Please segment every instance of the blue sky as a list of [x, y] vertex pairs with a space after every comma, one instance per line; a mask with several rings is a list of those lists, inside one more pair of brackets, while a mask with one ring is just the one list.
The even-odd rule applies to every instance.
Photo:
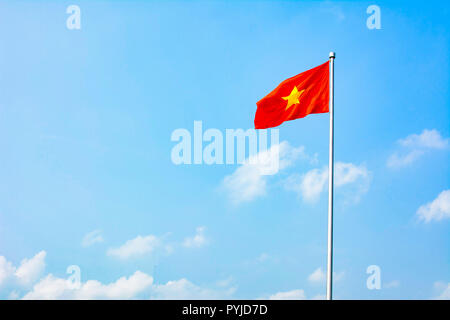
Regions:
[[[288, 165], [272, 177], [256, 177], [256, 185], [238, 184], [246, 172], [240, 165], [174, 165], [171, 160], [171, 134], [178, 127], [193, 131], [194, 120], [202, 121], [204, 129], [252, 129], [256, 102], [287, 78], [325, 62], [331, 50], [335, 51], [335, 158], [342, 170], [335, 196], [335, 299], [422, 299], [450, 297], [450, 178], [449, 49], [449, 10], [444, 1], [311, 2], [205, 1], [194, 2], [132, 1], [3, 1], [0, 5], [0, 127], [0, 298], [248, 298], [321, 298], [325, 294], [327, 189], [322, 177], [328, 163], [328, 114], [319, 114], [283, 124], [279, 132]], [[77, 264], [81, 272], [81, 290], [65, 288], [66, 267]], [[66, 8], [73, 3], [81, 8], [81, 30], [68, 30]], [[368, 290], [366, 267], [377, 264], [381, 273], [381, 290]], [[381, 9], [381, 29], [368, 29], [366, 8], [374, 3]], [[256, 188], [250, 196], [233, 201], [232, 194], [245, 194], [245, 188]]]

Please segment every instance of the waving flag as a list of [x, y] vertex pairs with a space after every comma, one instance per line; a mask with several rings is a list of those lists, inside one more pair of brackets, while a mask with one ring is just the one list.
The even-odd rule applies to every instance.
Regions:
[[326, 296], [327, 300], [332, 300], [333, 256], [333, 204], [334, 170], [334, 66], [335, 52], [330, 52], [329, 57], [329, 61], [314, 68], [306, 71], [286, 80], [281, 83], [270, 93], [258, 102], [254, 121], [255, 129], [264, 129], [278, 126], [286, 121], [302, 118], [309, 114], [316, 113], [329, 113], [330, 125], [330, 131], [328, 181], [328, 237], [327, 260], [327, 285]]
[[254, 121], [255, 129], [264, 129], [278, 126], [286, 121], [302, 118], [309, 114], [316, 113], [325, 113], [329, 112], [329, 61], [323, 64], [299, 74], [284, 81], [269, 94], [257, 102], [257, 109]]

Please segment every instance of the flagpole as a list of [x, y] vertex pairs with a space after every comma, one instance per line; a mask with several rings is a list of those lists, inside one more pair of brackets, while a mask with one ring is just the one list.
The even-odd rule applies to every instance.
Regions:
[[334, 66], [335, 52], [330, 52], [329, 56], [330, 60], [330, 84], [329, 91], [330, 89], [329, 102], [330, 125], [329, 148], [329, 175], [328, 180], [329, 184], [328, 211], [328, 241], [327, 264], [327, 285], [326, 296], [327, 300], [332, 300], [332, 290], [333, 268], [333, 196], [334, 164]]

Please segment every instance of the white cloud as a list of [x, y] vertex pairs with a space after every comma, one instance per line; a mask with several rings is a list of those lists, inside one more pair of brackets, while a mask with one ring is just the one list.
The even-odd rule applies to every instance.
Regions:
[[351, 163], [337, 162], [335, 168], [335, 186], [338, 187], [349, 184], [354, 183], [359, 180], [365, 180], [369, 177], [369, 173], [365, 166], [363, 165], [358, 166]]
[[179, 280], [173, 281], [169, 281], [165, 284], [157, 285], [153, 286], [151, 298], [165, 300], [172, 299], [176, 300], [187, 299], [229, 299], [231, 295], [235, 292], [235, 288], [232, 287], [228, 288], [215, 289], [203, 288], [192, 283], [184, 278]]
[[305, 300], [306, 298], [306, 296], [304, 290], [300, 289], [295, 289], [297, 290], [293, 290], [284, 292], [279, 292], [274, 294], [269, 297], [269, 300]]
[[352, 204], [358, 203], [362, 195], [364, 195], [369, 189], [370, 184], [371, 180], [371, 172], [363, 164], [359, 165], [355, 165], [350, 163], [337, 162], [335, 169], [335, 184], [339, 198], [341, 199], [343, 204]]
[[111, 248], [107, 250], [107, 255], [115, 257], [122, 259], [126, 259], [130, 258], [144, 255], [153, 252], [154, 250], [162, 245], [162, 241], [157, 237], [153, 235], [143, 236], [145, 237], [139, 235], [135, 238], [127, 241], [121, 246], [117, 248]]
[[312, 203], [317, 201], [320, 195], [325, 188], [328, 180], [328, 170], [326, 166], [322, 169], [312, 169], [302, 176], [298, 174], [294, 174], [290, 176], [286, 179], [284, 184], [286, 189], [297, 192], [307, 202]]
[[18, 267], [16, 267], [9, 261], [3, 256], [0, 256], [0, 286], [8, 282], [9, 283], [21, 286], [28, 286], [38, 279], [43, 272], [45, 268], [45, 263], [46, 251], [41, 251], [29, 259], [23, 259]]
[[[105, 284], [97, 280], [89, 280], [74, 286], [73, 279], [57, 277], [50, 273], [39, 279], [35, 279], [36, 275], [42, 272], [45, 265], [44, 260], [46, 255], [46, 251], [41, 251], [32, 258], [23, 260], [19, 268], [15, 268], [5, 257], [0, 256], [0, 272], [2, 283], [10, 278], [16, 280], [6, 297], [10, 299], [31, 299], [41, 300], [50, 299], [78, 300], [97, 299], [142, 299], [146, 298], [159, 299], [228, 299], [232, 296], [236, 289], [230, 286], [233, 279], [232, 277], [218, 281], [212, 288], [201, 287], [185, 279], [169, 281], [165, 284], [154, 284], [152, 276], [138, 270], [129, 277], [121, 277], [113, 282]], [[23, 286], [24, 282], [32, 286]], [[23, 293], [24, 288], [28, 291]]]
[[314, 162], [314, 159], [309, 157], [305, 154], [303, 145], [297, 148], [291, 147], [288, 142], [284, 141], [279, 144], [273, 145], [270, 149], [261, 152], [254, 156], [247, 159], [244, 164], [239, 167], [230, 175], [226, 176], [222, 182], [222, 188], [227, 192], [230, 199], [234, 204], [238, 204], [251, 201], [258, 197], [265, 196], [267, 189], [267, 180], [272, 173], [282, 170], [292, 165], [294, 161], [300, 157], [309, 159]]
[[184, 246], [189, 248], [196, 247], [201, 247], [207, 244], [207, 240], [204, 234], [205, 228], [206, 227], [200, 226], [202, 227], [197, 227], [196, 232], [196, 233], [193, 237], [189, 237], [184, 240], [183, 245]]
[[100, 243], [104, 241], [103, 237], [101, 233], [101, 230], [95, 230], [93, 231], [88, 233], [83, 237], [82, 241], [82, 245], [83, 247], [87, 247], [92, 245], [96, 243]]
[[[321, 169], [314, 168], [301, 176], [297, 174], [292, 175], [285, 180], [285, 188], [296, 192], [307, 202], [312, 203], [318, 200], [322, 192], [328, 189], [328, 166], [326, 166]], [[360, 196], [365, 193], [368, 189], [370, 181], [370, 173], [364, 165], [357, 165], [350, 163], [337, 162], [335, 165], [334, 184], [336, 188], [353, 185], [355, 187], [349, 190], [349, 199], [352, 198], [354, 202], [358, 201]]]
[[[326, 275], [322, 268], [320, 267], [313, 272], [308, 276], [308, 281], [313, 284], [322, 284], [326, 283]], [[345, 272], [343, 271], [341, 272], [333, 272], [333, 282], [337, 282], [343, 279]]]
[[134, 274], [127, 278], [123, 277], [119, 278], [116, 282], [106, 285], [101, 284], [99, 281], [93, 280], [88, 281], [82, 285], [76, 295], [77, 299], [97, 299], [101, 298], [110, 299], [129, 299], [133, 298], [138, 294], [142, 292], [153, 284], [153, 277], [137, 270]]
[[228, 195], [232, 203], [238, 204], [251, 201], [258, 197], [264, 196], [266, 194], [267, 176], [261, 175], [257, 167], [250, 165], [243, 165], [236, 170], [233, 174], [225, 177], [222, 183], [223, 186], [228, 193]]
[[37, 300], [54, 299], [72, 299], [74, 289], [70, 289], [69, 285], [66, 279], [57, 278], [50, 274], [36, 284], [31, 291], [26, 294], [22, 299], [33, 299]]
[[440, 292], [438, 295], [432, 299], [441, 300], [450, 300], [450, 283], [436, 282], [435, 282], [434, 286], [436, 290], [439, 290]]
[[412, 163], [417, 159], [424, 154], [424, 150], [412, 150], [407, 153], [401, 156], [400, 156], [396, 153], [392, 154], [388, 159], [387, 164], [388, 167], [392, 168], [403, 167], [408, 165]]
[[116, 282], [106, 285], [101, 284], [99, 281], [91, 280], [82, 285], [77, 295], [77, 298], [82, 299], [97, 299], [101, 298], [110, 299], [129, 299], [133, 298], [138, 294], [142, 292], [150, 286], [153, 282], [153, 278], [145, 273], [137, 271], [128, 278], [124, 277], [119, 278]]
[[399, 144], [406, 147], [420, 148], [443, 149], [447, 148], [449, 144], [449, 139], [443, 139], [439, 132], [435, 129], [429, 130], [425, 129], [420, 135], [416, 134], [412, 134], [405, 138], [399, 140]]
[[326, 278], [326, 276], [322, 269], [322, 268], [319, 267], [312, 273], [308, 276], [308, 281], [312, 283], [321, 283], [325, 282]]
[[46, 253], [45, 251], [41, 251], [34, 256], [30, 259], [23, 259], [20, 265], [17, 269], [14, 274], [21, 283], [25, 285], [28, 285], [35, 281], [41, 275], [45, 268], [45, 261]]
[[150, 288], [153, 282], [153, 277], [137, 270], [134, 274], [127, 278], [122, 277], [112, 283], [106, 285], [96, 280], [89, 280], [81, 285], [78, 289], [72, 287], [66, 279], [58, 278], [50, 274], [34, 285], [33, 289], [24, 296], [23, 299], [35, 299], [39, 300], [50, 299], [77, 299], [81, 300], [92, 299], [130, 299], [135, 298], [139, 294]]
[[443, 190], [438, 196], [438, 197], [431, 202], [421, 206], [417, 211], [417, 216], [418, 214], [420, 220], [424, 220], [427, 223], [433, 220], [438, 221], [448, 218], [450, 218], [450, 190]]
[[396, 168], [403, 167], [409, 165], [422, 156], [426, 151], [434, 149], [440, 150], [447, 149], [449, 145], [449, 139], [444, 139], [436, 129], [429, 130], [425, 129], [421, 134], [412, 134], [403, 139], [398, 140], [397, 142], [400, 146], [404, 148], [403, 153], [395, 152], [388, 158], [387, 162], [387, 166], [391, 168]]
[[7, 260], [4, 256], [0, 256], [0, 286], [9, 278], [14, 274], [15, 268], [12, 264], [11, 262], [7, 261]]
[[39, 300], [52, 299], [73, 300], [108, 299], [137, 299], [135, 298], [165, 299], [229, 299], [236, 289], [227, 286], [229, 282], [222, 284], [220, 288], [213, 289], [200, 287], [185, 279], [169, 281], [165, 284], [154, 284], [151, 276], [141, 271], [137, 271], [129, 277], [122, 277], [114, 282], [107, 284], [103, 284], [96, 280], [89, 280], [84, 283], [81, 283], [79, 288], [75, 288], [65, 279], [56, 277], [51, 274], [48, 275], [33, 286], [32, 290], [25, 295], [22, 299], [35, 299]]

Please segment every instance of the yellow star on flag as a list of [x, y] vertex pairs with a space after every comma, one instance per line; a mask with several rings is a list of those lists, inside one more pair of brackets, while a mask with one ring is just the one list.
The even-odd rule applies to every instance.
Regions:
[[286, 110], [292, 106], [292, 105], [300, 103], [299, 102], [299, 98], [305, 90], [304, 89], [299, 92], [296, 86], [295, 85], [289, 96], [283, 97], [281, 98], [288, 101], [287, 104], [285, 111]]

